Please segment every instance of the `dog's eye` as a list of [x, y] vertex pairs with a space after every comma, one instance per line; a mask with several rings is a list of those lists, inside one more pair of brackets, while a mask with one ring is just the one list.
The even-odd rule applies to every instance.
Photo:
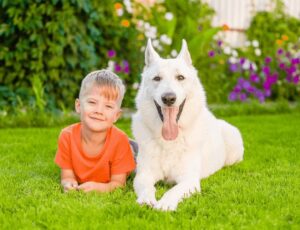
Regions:
[[177, 77], [176, 75], [176, 79], [179, 81], [181, 81], [185, 79], [186, 78], [182, 75], [178, 75]]
[[155, 81], [160, 81], [161, 79], [161, 77], [160, 76], [156, 76], [152, 79]]

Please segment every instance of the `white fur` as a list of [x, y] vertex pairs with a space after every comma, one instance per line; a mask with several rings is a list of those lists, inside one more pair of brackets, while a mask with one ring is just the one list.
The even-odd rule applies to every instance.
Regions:
[[[244, 151], [242, 138], [238, 129], [222, 120], [216, 119], [212, 113], [208, 110], [204, 90], [197, 76], [197, 71], [193, 68], [191, 58], [184, 39], [182, 48], [177, 58], [173, 59], [162, 59], [154, 50], [149, 39], [145, 54], [145, 61], [146, 65], [143, 72], [141, 85], [136, 99], [137, 113], [133, 116], [132, 127], [134, 136], [139, 146], [139, 152], [137, 158], [137, 165], [136, 176], [134, 179], [134, 189], [137, 195], [137, 203], [150, 205], [157, 209], [166, 210], [175, 210], [179, 202], [184, 198], [189, 196], [196, 191], [200, 191], [200, 179], [207, 177], [226, 165], [230, 165], [242, 160]], [[162, 123], [154, 103], [154, 99], [163, 107], [163, 103], [161, 99], [162, 94], [170, 91], [175, 92], [177, 98], [174, 106], [178, 106], [186, 99], [185, 105], [180, 118], [178, 122], [179, 126], [179, 135], [175, 140], [169, 141], [164, 140], [161, 133], [162, 127]], [[177, 184], [166, 192], [158, 202], [155, 197], [155, 184], [160, 180]], [[183, 75], [186, 79], [179, 82], [176, 78], [177, 75]], [[152, 79], [157, 75], [161, 76], [162, 80], [158, 82]]]

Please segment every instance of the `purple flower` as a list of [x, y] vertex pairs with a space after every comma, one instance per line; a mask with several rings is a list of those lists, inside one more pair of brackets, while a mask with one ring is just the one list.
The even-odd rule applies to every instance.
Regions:
[[246, 90], [250, 93], [254, 93], [255, 91], [255, 87], [251, 86], [249, 86]]
[[279, 55], [283, 54], [283, 49], [281, 48], [277, 50], [277, 54]]
[[241, 77], [241, 78], [238, 79], [238, 85], [242, 86], [245, 81], [245, 79]]
[[237, 93], [241, 92], [242, 88], [238, 85], [236, 85], [233, 90], [233, 92]]
[[209, 57], [214, 57], [215, 56], [215, 52], [212, 50], [208, 52]]
[[284, 69], [285, 68], [285, 64], [284, 63], [280, 63], [279, 66], [280, 69]]
[[118, 64], [116, 64], [115, 67], [115, 72], [118, 73], [122, 71], [122, 67]]
[[123, 73], [129, 74], [130, 73], [130, 69], [129, 66], [124, 66], [123, 71], [125, 72]]
[[222, 45], [222, 41], [220, 40], [219, 39], [217, 43], [220, 48]]
[[271, 96], [271, 90], [265, 90], [265, 94], [263, 94], [267, 97]]
[[295, 65], [300, 64], [300, 58], [293, 58], [291, 61], [292, 65]]
[[300, 76], [298, 75], [294, 77], [293, 80], [294, 84], [298, 84], [299, 80], [300, 80]]
[[265, 63], [268, 64], [272, 61], [271, 57], [266, 57], [265, 59]]
[[237, 99], [238, 94], [234, 92], [231, 92], [229, 96], [229, 100], [232, 101], [238, 100]]
[[249, 82], [250, 81], [244, 81], [242, 87], [243, 85], [243, 88], [247, 90], [251, 85]]
[[230, 70], [233, 72], [237, 72], [238, 70], [238, 65], [236, 64], [231, 64], [230, 66]]
[[253, 82], [258, 83], [259, 82], [259, 78], [257, 74], [253, 74], [250, 76], [250, 80]]
[[293, 80], [291, 75], [288, 74], [286, 77], [286, 79], [288, 82], [292, 82], [292, 80]]
[[258, 97], [258, 98], [261, 104], [262, 103], [265, 101], [265, 97], [263, 96], [262, 96]]
[[254, 64], [250, 63], [250, 67], [249, 68], [250, 72], [252, 72], [254, 70], [253, 65]]
[[244, 58], [240, 58], [240, 64], [243, 65], [244, 64], [246, 59]]
[[124, 67], [129, 66], [129, 62], [127, 60], [123, 60], [123, 65]]
[[116, 53], [116, 51], [114, 50], [108, 50], [107, 55], [110, 59], [111, 58], [115, 57]]
[[240, 96], [240, 100], [243, 101], [245, 101], [247, 99], [247, 95], [244, 93], [242, 93], [238, 96]]
[[270, 74], [270, 67], [266, 66], [263, 66], [262, 70], [265, 74], [266, 75]]
[[269, 81], [265, 81], [263, 84], [263, 87], [265, 91], [270, 90], [271, 86], [271, 83]]
[[293, 74], [296, 70], [296, 67], [293, 65], [291, 65], [287, 70], [288, 75], [289, 74]]
[[262, 103], [266, 100], [265, 99], [264, 94], [259, 90], [256, 90], [255, 95], [259, 100], [261, 104]]

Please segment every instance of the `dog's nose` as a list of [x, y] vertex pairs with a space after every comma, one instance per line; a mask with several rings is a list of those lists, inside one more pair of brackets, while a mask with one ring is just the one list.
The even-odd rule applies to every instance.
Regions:
[[164, 93], [161, 98], [164, 104], [170, 106], [174, 104], [176, 100], [176, 95], [174, 93], [168, 92], [169, 93]]

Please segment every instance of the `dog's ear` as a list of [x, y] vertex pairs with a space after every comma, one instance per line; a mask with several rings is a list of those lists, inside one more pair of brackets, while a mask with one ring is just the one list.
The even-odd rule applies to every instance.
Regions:
[[181, 59], [185, 60], [186, 63], [190, 65], [192, 65], [192, 60], [188, 49], [187, 44], [184, 38], [182, 41], [182, 45], [181, 50], [177, 57], [177, 58], [181, 58]]
[[146, 46], [145, 55], [145, 62], [146, 66], [150, 66], [153, 61], [160, 58], [160, 57], [157, 53], [152, 46], [151, 41], [151, 39], [148, 39], [147, 48]]

